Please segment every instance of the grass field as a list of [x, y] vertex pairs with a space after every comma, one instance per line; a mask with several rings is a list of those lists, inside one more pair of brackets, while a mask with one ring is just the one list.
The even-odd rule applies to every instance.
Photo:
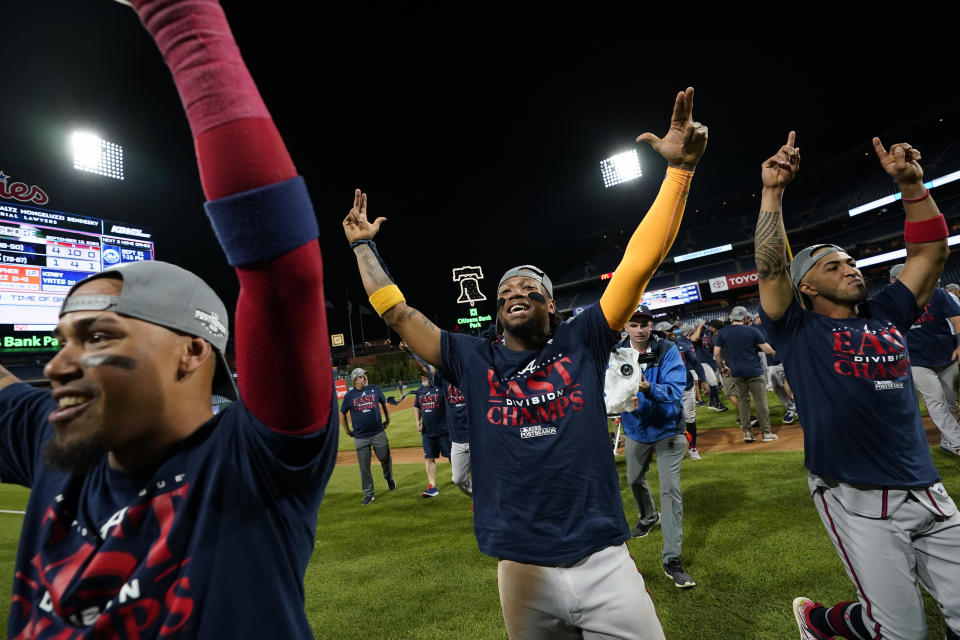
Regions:
[[[318, 639], [481, 639], [505, 637], [498, 601], [495, 561], [479, 553], [473, 536], [470, 501], [449, 482], [449, 464], [439, 464], [440, 496], [429, 500], [420, 497], [423, 481], [422, 464], [396, 465], [399, 490], [387, 493], [377, 472], [377, 501], [361, 508], [356, 466], [336, 468], [319, 515], [316, 547], [306, 574], [307, 613]], [[797, 637], [789, 605], [794, 596], [802, 595], [829, 602], [856, 597], [808, 497], [801, 452], [709, 454], [700, 463], [685, 459], [683, 473], [685, 519], [684, 562], [698, 586], [690, 590], [677, 590], [660, 570], [660, 528], [644, 539], [629, 541], [630, 549], [645, 579], [670, 640], [728, 638], [780, 639]], [[21, 515], [0, 514], [0, 598], [8, 602]], [[960, 496], [960, 465], [937, 450], [933, 454], [949, 491]], [[0, 509], [23, 509], [28, 494], [22, 489], [0, 484]], [[933, 602], [927, 599], [930, 638], [942, 638], [945, 628]], [[628, 519], [632, 525], [637, 514], [627, 490], [622, 491]], [[655, 465], [648, 476], [655, 494], [658, 485]], [[624, 461], [618, 459], [622, 478]]]

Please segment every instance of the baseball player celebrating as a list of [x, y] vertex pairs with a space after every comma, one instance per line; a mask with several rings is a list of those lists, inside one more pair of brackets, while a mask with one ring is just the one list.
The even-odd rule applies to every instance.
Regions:
[[705, 148], [708, 130], [692, 120], [693, 88], [677, 94], [669, 132], [663, 139], [646, 132], [636, 140], [648, 142], [667, 160], [669, 166], [658, 197], [629, 242], [624, 255], [599, 303], [567, 322], [559, 323], [550, 278], [530, 264], [508, 270], [499, 281], [497, 321], [503, 336], [496, 341], [443, 331], [406, 303], [397, 286], [389, 278], [372, 241], [385, 218], [367, 221], [366, 195], [357, 190], [353, 207], [342, 224], [357, 257], [361, 276], [373, 307], [416, 353], [435, 366], [468, 397], [468, 424], [473, 472], [474, 526], [480, 551], [499, 559], [498, 584], [507, 633], [511, 639], [577, 638], [586, 636], [610, 638], [664, 638], [653, 604], [624, 542], [630, 537], [620, 496], [617, 470], [609, 442], [603, 394], [603, 377], [608, 355], [626, 321], [632, 316], [648, 281], [671, 246], [679, 226], [694, 169]]
[[[761, 310], [769, 338], [781, 357], [801, 411], [810, 490], [822, 521], [858, 593], [859, 600], [826, 607], [802, 597], [793, 602], [801, 639], [844, 638], [918, 640], [926, 637], [926, 623], [918, 581], [938, 602], [954, 639], [960, 629], [960, 514], [940, 482], [931, 458], [914, 393], [905, 335], [932, 294], [948, 254], [946, 222], [921, 181], [920, 152], [901, 142], [887, 151], [876, 137], [872, 142], [883, 169], [899, 184], [906, 213], [904, 236], [908, 258], [898, 280], [868, 299], [864, 281], [851, 256], [835, 245], [817, 244], [800, 251], [787, 269], [781, 202], [784, 189], [798, 171], [800, 156], [791, 131], [786, 144], [762, 165], [763, 195], [755, 239]], [[794, 298], [797, 291], [807, 309]]]
[[[240, 401], [225, 359], [229, 315], [214, 291], [195, 275], [171, 264], [149, 261], [124, 264], [95, 274], [72, 287], [60, 311], [57, 329], [61, 349], [44, 367], [53, 391], [29, 388], [0, 367], [0, 477], [31, 488], [17, 559], [7, 630], [9, 638], [312, 638], [304, 607], [303, 577], [313, 548], [318, 508], [337, 455], [337, 428], [316, 220], [305, 188], [241, 58], [220, 5], [213, 0], [134, 0], [133, 4], [172, 72], [192, 129], [207, 211], [222, 247], [240, 282], [235, 331]], [[236, 400], [213, 416], [210, 392]]]
[[[960, 455], [960, 423], [955, 412], [957, 407], [958, 358], [960, 358], [960, 303], [943, 289], [938, 287], [933, 290], [932, 297], [907, 333], [907, 344], [911, 357], [912, 375], [917, 390], [922, 398], [931, 418], [941, 435], [941, 449], [953, 455]], [[899, 276], [904, 268], [904, 264], [896, 264], [890, 270], [891, 283]]]

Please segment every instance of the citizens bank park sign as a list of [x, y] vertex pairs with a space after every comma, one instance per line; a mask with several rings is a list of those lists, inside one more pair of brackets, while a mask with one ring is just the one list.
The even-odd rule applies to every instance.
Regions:
[[728, 275], [710, 279], [709, 282], [711, 292], [719, 292], [758, 284], [758, 272], [755, 270], [752, 271]]

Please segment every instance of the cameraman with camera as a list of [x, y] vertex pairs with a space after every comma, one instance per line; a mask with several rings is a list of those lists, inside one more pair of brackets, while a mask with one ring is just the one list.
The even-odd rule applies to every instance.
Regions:
[[619, 344], [611, 355], [605, 385], [608, 413], [622, 412], [621, 418], [626, 440], [627, 481], [637, 504], [640, 519], [631, 532], [633, 538], [645, 537], [662, 518], [656, 508], [645, 477], [655, 451], [658, 461], [662, 514], [663, 543], [662, 560], [665, 573], [680, 588], [694, 587], [695, 583], [686, 572], [680, 560], [682, 536], [682, 498], [679, 480], [680, 470], [687, 446], [681, 403], [686, 381], [686, 370], [677, 347], [661, 333], [653, 331], [650, 309], [641, 304], [625, 326], [628, 337]]

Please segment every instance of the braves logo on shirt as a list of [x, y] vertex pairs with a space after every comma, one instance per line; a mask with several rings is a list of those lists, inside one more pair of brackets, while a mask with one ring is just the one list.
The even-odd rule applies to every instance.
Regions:
[[904, 335], [891, 323], [887, 323], [883, 329], [871, 330], [866, 324], [862, 327], [848, 326], [832, 329], [832, 349], [834, 357], [834, 372], [843, 376], [876, 380], [895, 380], [909, 373], [910, 362], [905, 345]]
[[[573, 361], [561, 353], [551, 359], [538, 364], [533, 360], [515, 376], [502, 381], [493, 369], [488, 369], [487, 376], [489, 392], [488, 401], [490, 405], [486, 414], [487, 420], [492, 424], [508, 427], [522, 427], [556, 422], [571, 412], [580, 412], [583, 407], [583, 397], [579, 382], [575, 383], [568, 368]], [[536, 435], [556, 435], [556, 428], [538, 431]], [[532, 432], [524, 429], [524, 437], [531, 437]]]
[[147, 498], [147, 489], [141, 491], [144, 501], [122, 509], [98, 526], [83, 523], [68, 505], [77, 503], [76, 496], [58, 495], [44, 513], [40, 535], [47, 541], [30, 562], [29, 573], [17, 572], [10, 613], [12, 620], [23, 622], [15, 638], [55, 638], [59, 640], [77, 640], [88, 636], [117, 638], [164, 637], [174, 635], [188, 623], [194, 610], [194, 601], [190, 593], [190, 579], [179, 572], [191, 559], [171, 550], [170, 535], [179, 514], [184, 509], [189, 485], [181, 473], [170, 480], [157, 482], [153, 489], [161, 492]]

